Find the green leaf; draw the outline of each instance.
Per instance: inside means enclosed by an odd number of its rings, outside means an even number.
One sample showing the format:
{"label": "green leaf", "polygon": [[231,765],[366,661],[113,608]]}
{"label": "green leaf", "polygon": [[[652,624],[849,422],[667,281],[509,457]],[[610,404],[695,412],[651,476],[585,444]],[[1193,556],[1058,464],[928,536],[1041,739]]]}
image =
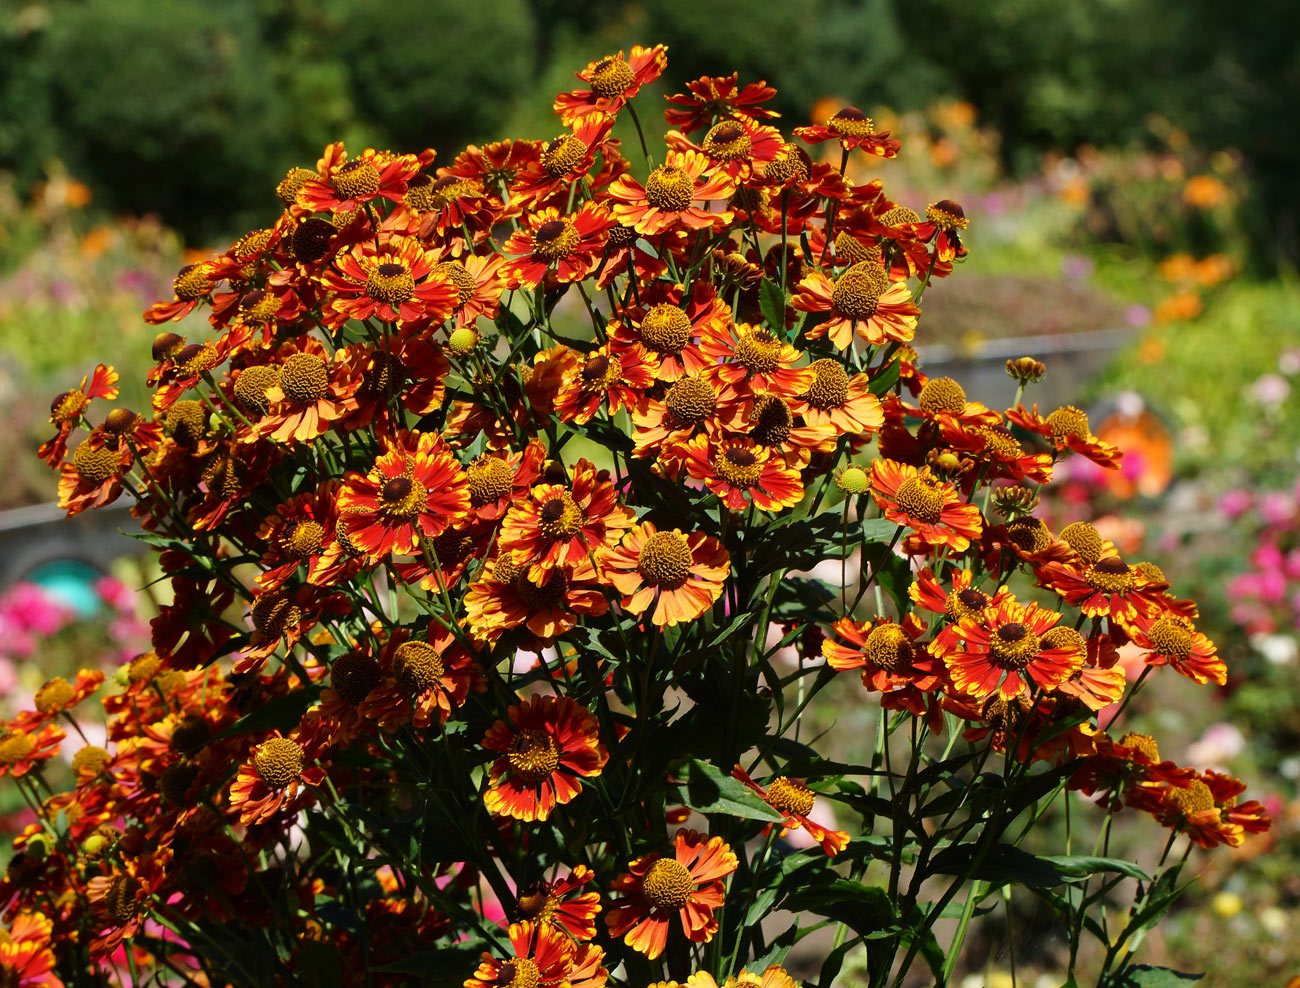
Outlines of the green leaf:
{"label": "green leaf", "polygon": [[270,701],[240,719],[224,731],[212,738],[213,742],[228,737],[274,730],[288,730],[298,725],[304,712],[316,701],[321,688],[313,685],[304,687]]}
{"label": "green leaf", "polygon": [[1118,873],[1145,882],[1150,882],[1152,878],[1135,864],[1124,860],[1092,856],[1044,856],[1041,860],[1045,861],[1068,876],[1066,880],[1075,880],[1102,873]]}
{"label": "green leaf", "polygon": [[746,819],[781,822],[786,818],[761,799],[749,788],[729,774],[725,774],[708,762],[693,759],[676,770],[682,781],[678,788],[679,798],[688,807],[698,812],[709,814],[721,814]]}
{"label": "green leaf", "polygon": [[785,322],[786,298],[779,285],[770,278],[764,277],[761,282],[759,295],[760,309],[771,330],[779,337],[785,339]]}
{"label": "green leaf", "polygon": [[1125,969],[1114,983],[1119,988],[1179,988],[1201,980],[1205,975],[1182,972],[1167,968],[1148,965],[1136,965]]}
{"label": "green leaf", "polygon": [[752,623],[755,619],[751,613],[745,612],[735,616],[730,622],[709,641],[707,648],[712,648],[722,643],[728,639],[737,631],[746,625]]}
{"label": "green leaf", "polygon": [[[1043,887],[1053,887],[1069,881],[1069,876],[1047,859],[1040,858],[1013,845],[1000,843],[991,847],[970,877],[997,885],[1014,884]],[[930,863],[930,872],[937,874],[964,875],[977,850],[979,842],[965,842],[947,847],[934,856]]]}
{"label": "green leaf", "polygon": [[901,372],[901,360],[896,358],[891,363],[876,373],[875,377],[871,380],[869,389],[872,394],[879,396],[890,390],[899,379]]}
{"label": "green leaf", "polygon": [[836,878],[827,883],[803,889],[787,898],[781,908],[796,912],[806,911],[842,922],[861,936],[868,937],[894,927],[898,917],[894,904],[885,889],[842,878]]}

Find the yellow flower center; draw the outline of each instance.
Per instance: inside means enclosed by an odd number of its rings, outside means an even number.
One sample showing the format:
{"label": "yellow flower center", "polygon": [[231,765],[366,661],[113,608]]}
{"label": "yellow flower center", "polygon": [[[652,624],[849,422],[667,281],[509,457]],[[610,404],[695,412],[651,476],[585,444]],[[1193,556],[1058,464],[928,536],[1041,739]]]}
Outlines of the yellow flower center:
{"label": "yellow flower center", "polygon": [[271,386],[279,384],[279,369],[270,365],[254,365],[243,369],[235,380],[234,389],[234,397],[236,402],[245,412],[265,414],[269,406],[265,393]]}
{"label": "yellow flower center", "polygon": [[990,637],[990,651],[994,660],[1005,669],[1018,670],[1024,669],[1040,651],[1040,639],[1021,623],[1012,622],[1000,626]]}
{"label": "yellow flower center", "polygon": [[751,488],[756,486],[762,473],[763,465],[754,451],[741,446],[727,446],[715,456],[713,463],[716,473],[734,487],[741,488]]}
{"label": "yellow flower center", "polygon": [[208,414],[201,402],[197,400],[177,401],[165,414],[163,424],[165,432],[173,437],[178,444],[187,448],[195,446],[204,436],[208,421]]}
{"label": "yellow flower center", "polygon": [[385,482],[380,492],[379,513],[390,520],[409,521],[416,519],[428,509],[428,491],[420,482],[409,476],[391,477]]}
{"label": "yellow flower center", "polygon": [[426,641],[410,640],[399,645],[394,654],[393,669],[398,684],[408,693],[419,694],[440,684],[445,673],[445,665],[440,655],[434,647]]}
{"label": "yellow flower center", "polygon": [[250,607],[251,617],[257,630],[267,637],[282,637],[287,630],[298,623],[302,616],[301,609],[294,603],[289,590],[285,587],[263,592],[254,599]]}
{"label": "yellow flower center", "polygon": [[835,236],[834,247],[836,257],[850,265],[879,262],[881,255],[881,250],[879,246],[865,244],[855,236],[845,231],[841,231]]}
{"label": "yellow flower center", "polygon": [[1024,552],[1035,553],[1044,551],[1051,545],[1052,537],[1044,522],[1037,517],[1024,517],[1007,522],[1006,528],[1008,536],[1014,544]]}
{"label": "yellow flower center", "polygon": [[932,480],[918,476],[908,478],[899,486],[896,496],[896,500],[901,510],[912,518],[928,523],[935,523],[939,521],[946,502],[945,491]]}
{"label": "yellow flower center", "polygon": [[295,202],[298,191],[309,181],[316,180],[319,176],[315,171],[300,167],[290,168],[284,179],[276,185],[276,192],[278,196],[287,206]]}
{"label": "yellow flower center", "polygon": [[802,396],[809,405],[817,409],[826,410],[843,407],[848,397],[848,374],[840,363],[832,359],[824,358],[813,362],[810,367],[814,372],[814,379],[807,392]]}
{"label": "yellow flower center", "polygon": [[687,540],[677,532],[656,532],[647,539],[640,552],[638,560],[638,571],[648,584],[669,590],[682,586],[688,578],[693,559]]}
{"label": "yellow flower center", "polygon": [[430,200],[431,208],[435,210],[441,210],[454,203],[462,197],[479,194],[482,190],[481,186],[474,180],[451,175],[447,175],[435,180],[430,188]]}
{"label": "yellow flower center", "polygon": [[40,713],[47,714],[59,711],[71,703],[76,694],[74,687],[62,677],[53,677],[40,687],[36,692],[34,698],[35,707]]}
{"label": "yellow flower center", "polygon": [[1193,634],[1190,628],[1179,621],[1169,618],[1160,618],[1151,625],[1148,635],[1157,654],[1183,659],[1190,657],[1193,644]]}
{"label": "yellow flower center", "polygon": [[150,651],[137,656],[128,664],[128,680],[132,683],[146,682],[154,676],[161,666],[161,658],[154,652]]}
{"label": "yellow flower center", "polygon": [[852,137],[862,137],[871,136],[874,132],[874,127],[872,119],[868,117],[858,108],[850,106],[838,111],[827,120],[827,126],[840,135]]}
{"label": "yellow flower center", "polygon": [[539,884],[521,892],[517,898],[517,911],[521,919],[542,923],[552,923],[559,906],[559,900],[546,886]]}
{"label": "yellow flower center", "polygon": [[533,233],[533,252],[548,261],[555,261],[568,256],[579,244],[580,236],[570,220],[553,219],[542,223]]}
{"label": "yellow flower center", "polygon": [[312,405],[329,393],[329,378],[327,366],[323,358],[314,354],[298,353],[289,357],[282,365],[279,384],[282,391],[289,400],[299,405]]}
{"label": "yellow flower center", "polygon": [[1062,529],[1059,537],[1070,546],[1085,563],[1093,564],[1099,561],[1104,547],[1104,541],[1094,526],[1086,522],[1075,522]]}
{"label": "yellow flower center", "polygon": [[941,229],[948,230],[966,229],[968,225],[968,220],[962,207],[953,200],[945,199],[928,206],[925,217]]}
{"label": "yellow flower center", "polygon": [[346,200],[375,194],[380,186],[380,174],[372,163],[364,159],[355,159],[341,165],[333,172],[332,179],[335,190],[342,199]]}
{"label": "yellow flower center", "polygon": [[834,285],[831,302],[834,312],[841,317],[857,321],[869,319],[875,312],[881,295],[889,286],[888,278],[880,268],[869,264],[849,269]]}
{"label": "yellow flower center", "polygon": [[583,530],[584,514],[569,492],[564,491],[548,499],[541,507],[538,514],[538,528],[548,539],[568,539],[576,536]]}
{"label": "yellow flower center", "polygon": [[281,539],[281,547],[288,555],[300,559],[306,559],[320,550],[323,542],[324,530],[321,524],[313,520],[303,520],[296,523],[288,533]]}
{"label": "yellow flower center", "polygon": [[866,472],[858,467],[851,466],[843,469],[835,476],[835,481],[840,490],[848,494],[862,494],[869,488],[869,478]]}
{"label": "yellow flower center", "polygon": [[652,864],[641,881],[641,892],[652,909],[678,909],[684,906],[689,900],[694,887],[694,883],[687,868],[673,858],[660,858]]}
{"label": "yellow flower center", "polygon": [[404,262],[389,261],[378,265],[368,275],[365,289],[367,296],[376,301],[394,307],[398,307],[413,296],[415,289],[414,277]]}
{"label": "yellow flower center", "polygon": [[1041,647],[1045,649],[1058,649],[1067,648],[1081,653],[1087,649],[1086,639],[1076,630],[1067,626],[1058,625],[1046,631],[1041,637]]}
{"label": "yellow flower center", "polygon": [[354,706],[360,704],[379,683],[382,677],[381,670],[376,660],[362,652],[348,652],[336,659],[330,666],[330,685],[345,703]]}
{"label": "yellow flower center", "polygon": [[694,185],[689,175],[676,166],[662,165],[655,169],[649,177],[646,184],[646,200],[652,206],[665,212],[679,212],[688,208],[692,203],[694,196]]}
{"label": "yellow flower center", "polygon": [[507,758],[514,771],[526,780],[532,782],[537,782],[553,773],[559,764],[559,753],[554,737],[542,731],[526,730],[517,735],[512,742]]}
{"label": "yellow flower center", "polygon": [[772,372],[780,366],[781,342],[774,334],[765,329],[759,329],[743,334],[736,347],[736,357],[740,364],[753,372],[764,373]]}
{"label": "yellow flower center", "polygon": [[111,760],[110,752],[101,747],[93,745],[86,745],[77,751],[72,760],[73,771],[79,774],[83,772],[90,774],[97,775],[105,769]]}
{"label": "yellow flower center", "polygon": [[591,72],[590,84],[592,92],[603,98],[613,98],[621,95],[635,82],[635,73],[623,58],[608,56],[601,60]]}
{"label": "yellow flower center", "polygon": [[781,812],[806,816],[812,810],[816,795],[800,781],[790,779],[784,776],[778,776],[769,783],[767,790],[769,804]]}
{"label": "yellow flower center", "polygon": [[975,616],[982,612],[989,602],[988,596],[974,587],[969,587],[962,590],[955,590],[948,594],[945,605],[945,613],[951,622],[957,622],[964,618]]}
{"label": "yellow flower center", "polygon": [[705,137],[702,147],[707,155],[719,161],[743,160],[749,157],[751,152],[751,141],[743,126],[735,121],[728,120],[719,123],[709,130]]}
{"label": "yellow flower center", "polygon": [[784,185],[793,182],[803,182],[809,177],[811,160],[805,151],[795,145],[784,144],[778,155],[765,165],[764,174],[768,180]]}
{"label": "yellow flower center", "polygon": [[11,766],[24,759],[35,750],[36,742],[29,734],[23,731],[14,731],[0,737],[0,765]]}
{"label": "yellow flower center", "polygon": [[493,503],[511,492],[513,488],[514,473],[508,463],[500,458],[484,453],[474,459],[466,469],[472,505],[479,507]]}
{"label": "yellow flower center", "polygon": [[280,737],[267,740],[258,747],[253,759],[255,769],[264,782],[273,789],[282,789],[286,787],[299,776],[303,768],[304,751],[300,745],[292,739]]}
{"label": "yellow flower center", "polygon": [[404,196],[404,201],[407,206],[418,213],[427,212],[434,208],[433,202],[434,196],[434,180],[429,174],[419,173],[408,180],[407,190]]}
{"label": "yellow flower center", "polygon": [[1168,792],[1167,797],[1170,802],[1174,804],[1185,817],[1189,817],[1197,813],[1216,808],[1212,791],[1205,783],[1199,780],[1193,780],[1187,789],[1171,788]]}
{"label": "yellow flower center", "polygon": [[75,418],[79,415],[87,400],[85,394],[77,388],[56,396],[52,403],[50,421],[56,425],[60,425]]}
{"label": "yellow flower center", "polygon": [[207,295],[212,289],[213,285],[207,274],[207,266],[200,264],[189,264],[180,268],[173,281],[173,290],[178,300],[183,301],[191,301],[199,299]]}
{"label": "yellow flower center", "polygon": [[191,344],[180,349],[172,356],[179,378],[185,378],[197,375],[212,368],[217,363],[217,355],[215,347],[209,342],[199,344]]}
{"label": "yellow flower center", "polygon": [[1168,581],[1163,571],[1157,564],[1147,561],[1143,561],[1135,564],[1134,569],[1138,576],[1151,584],[1168,584]]}
{"label": "yellow flower center", "polygon": [[1160,761],[1157,743],[1152,736],[1137,732],[1128,732],[1120,738],[1119,744],[1142,754],[1155,764]]}
{"label": "yellow flower center", "polygon": [[582,163],[588,153],[588,145],[574,134],[568,134],[557,137],[548,143],[541,155],[541,163],[544,170],[552,177],[559,177],[568,173]]}
{"label": "yellow flower center", "polygon": [[643,342],[649,349],[662,354],[678,354],[691,338],[693,329],[691,321],[684,310],[677,306],[669,304],[660,304],[652,307],[643,318],[640,328],[640,336]]}
{"label": "yellow flower center", "polygon": [[1046,422],[1054,439],[1062,441],[1072,436],[1083,438],[1090,436],[1090,431],[1086,413],[1073,406],[1064,406],[1059,408],[1046,417]]}
{"label": "yellow flower center", "polygon": [[708,382],[698,377],[682,377],[672,385],[665,396],[665,405],[677,422],[683,424],[697,424],[713,414],[716,409],[717,393]]}
{"label": "yellow flower center", "polygon": [[528,958],[518,958],[502,964],[499,969],[495,982],[497,988],[538,988],[540,981],[540,972],[536,963]]}
{"label": "yellow flower center", "polygon": [[120,453],[105,446],[93,447],[87,439],[79,444],[73,455],[73,465],[76,472],[81,479],[92,485],[97,485],[106,481],[118,474],[121,463]]}
{"label": "yellow flower center", "polygon": [[602,354],[594,354],[585,361],[581,373],[582,391],[603,393],[620,380],[622,375],[622,365],[619,358]]}
{"label": "yellow flower center", "polygon": [[478,289],[477,283],[472,275],[462,263],[453,260],[442,262],[435,266],[434,272],[441,274],[458,290],[458,301],[457,306],[463,305],[474,297]]}
{"label": "yellow flower center", "polygon": [[260,256],[266,249],[270,242],[274,232],[270,229],[264,228],[249,232],[239,239],[233,247],[232,252],[235,258],[239,260],[246,260]]}
{"label": "yellow flower center", "polygon": [[1003,459],[1014,459],[1023,455],[1022,447],[1009,430],[1002,426],[992,425],[979,428],[978,432],[985,442],[985,450],[994,456]]}
{"label": "yellow flower center", "polygon": [[959,414],[964,411],[967,400],[964,390],[958,382],[949,377],[938,377],[927,380],[918,397],[918,404],[921,410],[931,414],[942,412]]}
{"label": "yellow flower center", "polygon": [[899,625],[892,624],[881,624],[872,629],[866,640],[865,649],[872,665],[887,672],[894,672],[909,665],[914,655],[913,648],[906,634]]}
{"label": "yellow flower center", "polygon": [[749,435],[758,445],[771,448],[779,447],[787,441],[793,427],[793,414],[785,401],[777,396],[769,394],[760,394],[755,400],[748,419],[751,425]]}
{"label": "yellow flower center", "polygon": [[1085,577],[1086,583],[1104,593],[1121,594],[1133,589],[1136,583],[1136,579],[1130,567],[1118,556],[1107,556],[1088,568]]}
{"label": "yellow flower center", "polygon": [[888,226],[900,226],[919,222],[920,216],[913,210],[904,206],[896,206],[881,214],[879,218],[881,223]]}
{"label": "yellow flower center", "polygon": [[280,308],[280,301],[273,293],[260,289],[254,289],[242,296],[239,303],[239,312],[241,317],[246,323],[255,324],[265,324],[273,321]]}

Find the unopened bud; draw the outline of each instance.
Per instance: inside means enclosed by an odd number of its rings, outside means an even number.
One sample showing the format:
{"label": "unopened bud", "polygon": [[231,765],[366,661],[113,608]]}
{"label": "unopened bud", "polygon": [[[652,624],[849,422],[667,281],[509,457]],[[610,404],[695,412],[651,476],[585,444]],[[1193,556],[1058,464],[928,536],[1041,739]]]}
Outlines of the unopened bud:
{"label": "unopened bud", "polygon": [[447,351],[456,356],[463,356],[469,354],[477,347],[479,340],[479,335],[474,329],[467,327],[461,327],[450,334],[446,347]]}
{"label": "unopened bud", "polygon": [[850,466],[840,471],[834,478],[837,486],[840,490],[848,494],[862,494],[868,489],[869,479],[865,471],[858,467]]}
{"label": "unopened bud", "polygon": [[1008,359],[1006,363],[1006,371],[1009,377],[1023,384],[1034,383],[1042,379],[1046,371],[1045,364],[1032,357],[1025,356],[1014,359]]}
{"label": "unopened bud", "polygon": [[1029,514],[1039,505],[1039,497],[1033,490],[1022,486],[1004,486],[995,488],[992,494],[992,499],[997,511],[1005,518],[1010,518]]}

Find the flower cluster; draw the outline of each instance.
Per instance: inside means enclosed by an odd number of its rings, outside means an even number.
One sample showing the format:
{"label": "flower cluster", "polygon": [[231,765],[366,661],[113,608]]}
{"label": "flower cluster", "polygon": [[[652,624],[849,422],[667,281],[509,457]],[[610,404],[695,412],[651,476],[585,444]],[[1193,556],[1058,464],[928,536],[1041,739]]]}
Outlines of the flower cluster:
{"label": "flower cluster", "polygon": [[[430,958],[483,954],[466,988],[601,988],[606,982],[793,985],[779,965],[746,975],[745,963],[780,961],[795,939],[758,921],[781,911],[829,917],[883,950],[872,985],[908,967],[948,900],[920,902],[921,882],[938,873],[968,881],[998,835],[1036,799],[1011,798],[1025,778],[1101,794],[1105,807],[1138,806],[1198,843],[1235,843],[1268,823],[1234,779],[1159,763],[1151,745],[1111,737],[1116,708],[1164,665],[1200,683],[1224,681],[1225,665],[1155,565],[1125,560],[1086,523],[1051,532],[1031,511],[1062,457],[1083,457],[1109,470],[1121,457],[1076,407],[987,409],[949,378],[926,378],[913,346],[925,290],[967,256],[967,216],[953,199],[915,211],[846,176],[848,157],[893,158],[902,146],[853,106],[789,134],[776,127],[770,86],[703,77],[669,98],[667,147],[642,169],[624,157],[613,126],[667,65],[658,45],[593,60],[555,104],[559,133],[550,141],[506,140],[448,155],[328,147],[313,167],[293,167],[275,189],[282,210],[219,254],[178,271],[171,300],[155,304],[151,409],[115,406],[115,372],[102,365],[53,405],[57,433],[43,448],[69,515],[130,495],[172,591],[151,624],[151,650],[130,660],[106,697],[107,741],[75,748],[68,789],[49,788],[43,766],[69,739],[59,724],[100,682],[53,683],[0,732],[0,773],[14,777],[35,814],[0,885],[0,909],[31,917],[11,941],[53,929],[17,972],[109,964],[124,940],[221,984],[286,979],[388,986]],[[830,670],[855,670],[881,712],[871,765],[829,762],[799,736],[803,707],[838,678]],[[925,793],[972,765],[1002,759],[1006,814],[954,803]],[[838,595],[796,571],[857,553]],[[1128,641],[1142,648],[1147,670],[1130,684],[1114,657]],[[945,731],[975,753],[945,762],[925,744]],[[874,856],[893,863],[889,895],[862,883]],[[910,765],[890,763],[890,736],[911,733]],[[837,828],[834,808],[861,817],[861,840]],[[971,870],[942,870],[964,848],[977,848]],[[809,151],[839,144],[838,165]]]}

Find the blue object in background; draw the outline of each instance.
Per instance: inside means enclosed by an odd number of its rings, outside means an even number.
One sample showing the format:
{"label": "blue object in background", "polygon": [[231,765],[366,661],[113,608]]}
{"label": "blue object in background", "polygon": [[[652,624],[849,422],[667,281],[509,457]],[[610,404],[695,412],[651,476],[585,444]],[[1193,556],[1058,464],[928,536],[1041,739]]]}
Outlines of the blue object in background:
{"label": "blue object in background", "polygon": [[43,563],[30,572],[25,579],[42,587],[58,602],[74,610],[82,619],[96,613],[102,605],[100,598],[94,587],[95,582],[104,575],[91,565],[78,560],[62,559]]}

